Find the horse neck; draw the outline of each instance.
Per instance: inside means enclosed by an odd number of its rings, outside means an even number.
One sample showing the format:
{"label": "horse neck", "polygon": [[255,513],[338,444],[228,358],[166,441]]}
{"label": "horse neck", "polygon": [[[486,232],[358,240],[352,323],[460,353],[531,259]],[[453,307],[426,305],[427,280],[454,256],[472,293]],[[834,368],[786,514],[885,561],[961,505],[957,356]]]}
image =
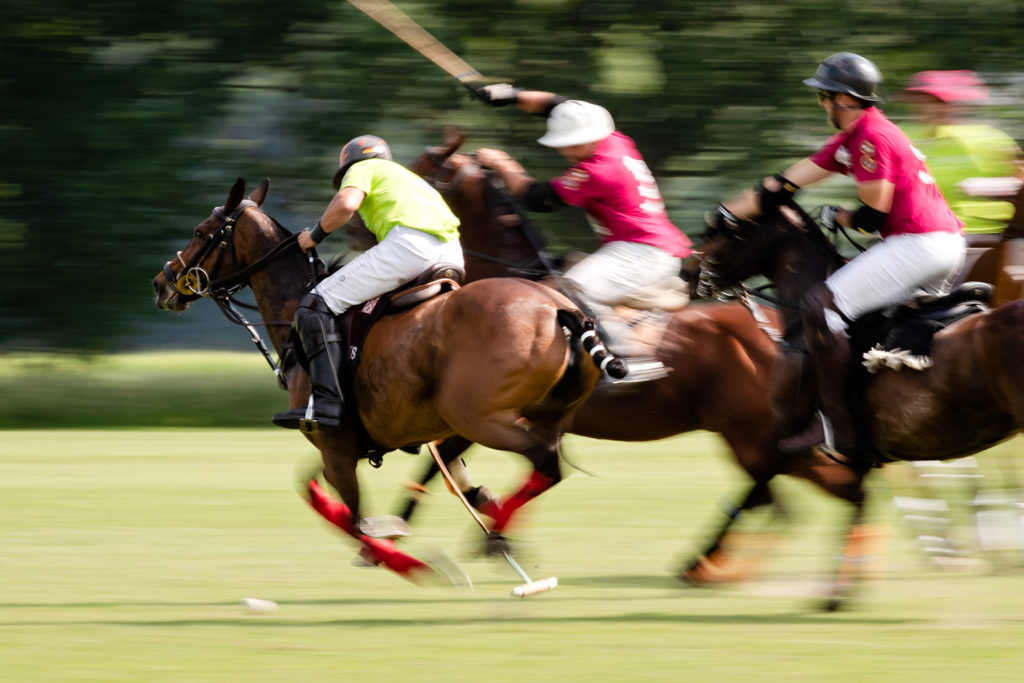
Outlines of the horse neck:
{"label": "horse neck", "polygon": [[[784,301],[797,304],[809,290],[825,280],[834,269],[825,255],[808,240],[793,240],[779,251],[770,268],[765,274],[775,285],[779,298]],[[800,308],[794,305],[782,307],[783,320],[788,327],[800,319]]]}
{"label": "horse neck", "polygon": [[510,267],[517,266],[532,268],[540,267],[537,251],[526,235],[520,218],[510,206],[507,214],[502,207],[495,206],[488,195],[487,180],[480,179],[462,183],[447,194],[445,198],[460,221],[460,240],[465,254],[467,281],[510,275]]}
{"label": "horse neck", "polygon": [[[305,294],[305,286],[311,278],[308,259],[296,248],[287,250],[282,256],[250,277],[249,284],[254,296],[259,313],[264,323],[291,323],[298,300]],[[247,248],[239,252],[240,268],[256,261],[271,250],[285,238],[282,232],[273,226],[273,221],[264,215],[267,220],[258,222],[258,231],[246,243]],[[267,334],[276,351],[280,354],[289,332],[289,325],[267,324]]]}

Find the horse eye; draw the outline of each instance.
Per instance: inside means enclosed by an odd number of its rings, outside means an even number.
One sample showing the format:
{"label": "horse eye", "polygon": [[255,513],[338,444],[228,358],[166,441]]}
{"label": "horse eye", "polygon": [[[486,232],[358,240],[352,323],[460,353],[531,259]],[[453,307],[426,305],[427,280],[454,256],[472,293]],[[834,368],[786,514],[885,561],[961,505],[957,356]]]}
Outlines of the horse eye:
{"label": "horse eye", "polygon": [[198,229],[197,229],[194,234],[195,238],[201,239],[203,236],[202,232]]}

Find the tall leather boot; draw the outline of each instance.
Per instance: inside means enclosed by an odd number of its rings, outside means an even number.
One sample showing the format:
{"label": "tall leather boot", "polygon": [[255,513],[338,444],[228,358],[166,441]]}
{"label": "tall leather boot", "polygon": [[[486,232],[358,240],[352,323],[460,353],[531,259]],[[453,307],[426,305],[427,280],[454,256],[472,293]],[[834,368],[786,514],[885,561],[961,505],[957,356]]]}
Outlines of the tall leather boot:
{"label": "tall leather boot", "polygon": [[808,292],[803,302],[805,335],[817,381],[821,408],[821,419],[814,419],[802,432],[781,440],[778,445],[784,450],[796,452],[823,445],[831,447],[852,463],[866,464],[864,455],[859,447],[854,420],[849,405],[848,392],[850,365],[850,349],[848,340],[843,333],[833,333],[828,327],[824,313],[825,308],[833,306],[832,294],[824,284]]}
{"label": "tall leather boot", "polygon": [[[818,405],[818,393],[814,367],[807,351],[790,346],[785,345],[774,362],[770,379],[770,393],[773,412],[777,427],[782,434],[790,434],[807,424],[807,416],[815,413]],[[788,450],[780,444],[783,450]]]}
{"label": "tall leather boot", "polygon": [[342,341],[336,318],[323,299],[316,294],[309,294],[299,303],[293,324],[308,362],[308,372],[312,386],[312,404],[279,413],[272,418],[274,424],[286,428],[301,429],[305,432],[311,432],[322,426],[340,426],[344,407],[340,387],[343,356]]}

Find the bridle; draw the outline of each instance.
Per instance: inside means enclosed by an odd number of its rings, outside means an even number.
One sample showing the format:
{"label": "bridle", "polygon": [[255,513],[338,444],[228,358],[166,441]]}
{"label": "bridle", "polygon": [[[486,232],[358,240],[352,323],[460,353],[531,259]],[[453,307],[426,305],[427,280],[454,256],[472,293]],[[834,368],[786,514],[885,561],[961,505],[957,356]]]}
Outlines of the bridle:
{"label": "bridle", "polygon": [[[228,215],[222,206],[213,208],[213,214],[221,219],[220,225],[206,236],[201,246],[188,262],[183,259],[181,250],[177,252],[176,259],[182,266],[181,274],[175,275],[172,266],[174,260],[166,262],[163,268],[163,273],[169,282],[173,283],[178,292],[187,296],[206,296],[210,294],[213,279],[210,273],[217,274],[226,253],[231,266],[236,264],[236,256],[233,239],[234,227],[239,216],[248,208],[258,206],[253,200],[245,199]],[[201,265],[213,251],[217,251],[217,258],[210,270],[204,269]]]}
{"label": "bridle", "polygon": [[[248,284],[249,277],[279,258],[288,249],[297,245],[298,234],[291,234],[279,243],[270,251],[248,266],[219,278],[215,277],[221,266],[226,253],[229,265],[236,265],[237,260],[233,238],[235,225],[239,216],[248,208],[259,206],[254,202],[245,198],[229,215],[220,207],[213,208],[213,214],[222,219],[221,224],[206,237],[202,246],[187,264],[178,250],[176,257],[182,268],[181,274],[175,275],[172,268],[173,260],[164,264],[163,273],[182,295],[206,296],[216,299],[229,298]],[[200,266],[213,251],[217,251],[217,259],[208,271]]]}
{"label": "bridle", "polygon": [[[256,323],[250,323],[234,305],[254,309],[251,305],[234,300],[231,296],[248,285],[250,276],[265,268],[291,247],[297,247],[298,234],[291,234],[272,249],[250,265],[222,277],[216,277],[226,256],[229,265],[237,265],[237,259],[233,237],[237,220],[246,209],[260,206],[255,202],[245,198],[229,215],[222,206],[213,208],[213,214],[222,220],[219,226],[208,234],[195,254],[186,262],[179,250],[175,258],[182,267],[180,274],[175,274],[172,265],[176,260],[166,262],[162,272],[178,292],[186,296],[210,297],[229,321],[248,330],[253,341],[272,369],[281,387],[287,389],[287,381],[279,363],[275,361],[256,329],[256,325],[267,327],[272,325],[289,326],[289,321],[275,321]],[[214,251],[217,255],[214,264],[207,270],[201,266]],[[310,249],[311,260],[316,258],[315,250]]]}

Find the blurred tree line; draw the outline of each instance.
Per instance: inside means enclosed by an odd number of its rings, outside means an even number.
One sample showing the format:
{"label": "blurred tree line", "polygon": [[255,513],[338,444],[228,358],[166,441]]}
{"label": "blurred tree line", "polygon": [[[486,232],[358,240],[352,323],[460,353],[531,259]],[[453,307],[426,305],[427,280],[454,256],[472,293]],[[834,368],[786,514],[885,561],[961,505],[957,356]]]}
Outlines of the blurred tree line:
{"label": "blurred tree line", "polygon": [[[444,124],[456,124],[470,133],[467,147],[504,146],[540,178],[562,169],[558,155],[535,144],[544,122],[513,111],[484,108],[447,75],[345,2],[212,0],[151,4],[111,0],[7,0],[0,9],[0,48],[4,110],[0,135],[0,349],[108,350],[156,312],[149,281],[241,174],[253,185],[265,175],[273,178],[269,212],[294,230],[315,221],[331,193],[329,182],[339,146],[353,135],[371,131],[388,138],[401,162],[438,140]],[[842,50],[860,52],[881,66],[890,96],[918,69],[971,68],[983,73],[1000,97],[989,114],[1020,139],[1024,8],[1004,0],[889,1],[747,0],[714,3],[673,0],[522,0],[499,3],[396,0],[396,4],[488,77],[603,103],[614,114],[618,127],[633,137],[658,177],[675,221],[691,234],[701,232],[700,214],[720,197],[814,149],[830,132],[802,81],[826,55]],[[577,211],[538,220],[555,249],[590,248],[592,237]]]}

